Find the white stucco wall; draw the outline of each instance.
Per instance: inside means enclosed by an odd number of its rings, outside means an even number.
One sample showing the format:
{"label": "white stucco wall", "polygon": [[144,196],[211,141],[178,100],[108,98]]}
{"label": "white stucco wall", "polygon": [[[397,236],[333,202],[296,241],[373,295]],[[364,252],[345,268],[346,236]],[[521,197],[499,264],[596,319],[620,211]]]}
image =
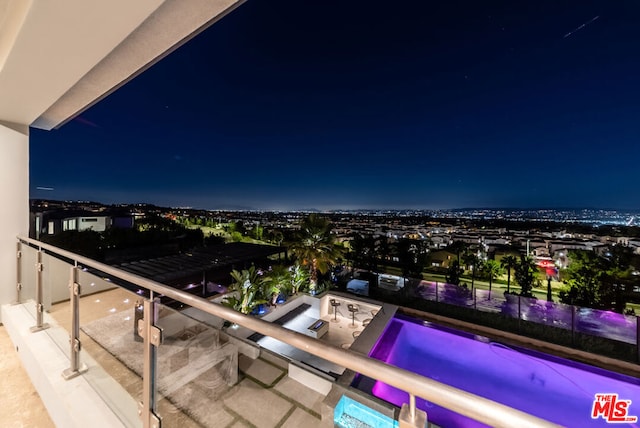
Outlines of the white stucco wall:
{"label": "white stucco wall", "polygon": [[77,220],[77,230],[82,231],[90,229],[97,232],[104,232],[110,225],[110,218],[106,217],[101,217],[98,216],[94,217],[79,217]]}
{"label": "white stucco wall", "polygon": [[28,136],[7,127],[0,125],[0,176],[0,197],[1,201],[0,216],[0,305],[14,301],[16,296],[16,235],[28,236],[29,218],[29,142]]}

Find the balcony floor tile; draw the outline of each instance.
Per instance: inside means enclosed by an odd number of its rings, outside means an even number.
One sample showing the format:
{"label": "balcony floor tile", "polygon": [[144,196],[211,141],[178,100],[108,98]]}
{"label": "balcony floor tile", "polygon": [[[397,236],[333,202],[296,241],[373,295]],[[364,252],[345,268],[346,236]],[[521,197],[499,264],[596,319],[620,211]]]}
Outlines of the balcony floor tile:
{"label": "balcony floor tile", "polygon": [[0,325],[0,376],[2,380],[0,384],[0,420],[3,427],[13,428],[24,427],[52,428],[55,426],[49,416],[43,403],[35,389],[22,365],[19,357],[4,326]]}

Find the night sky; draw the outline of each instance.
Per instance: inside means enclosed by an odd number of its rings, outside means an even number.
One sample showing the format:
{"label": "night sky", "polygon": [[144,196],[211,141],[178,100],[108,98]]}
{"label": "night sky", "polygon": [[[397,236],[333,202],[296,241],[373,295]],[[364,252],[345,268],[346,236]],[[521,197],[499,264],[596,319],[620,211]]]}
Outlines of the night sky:
{"label": "night sky", "polygon": [[548,0],[512,1],[335,1],[251,0],[104,100],[56,131],[31,130],[31,198],[96,200],[105,203],[138,202],[209,209],[303,209],[513,207],[524,208],[582,207],[639,209],[640,109],[640,2],[634,0],[572,1]]}

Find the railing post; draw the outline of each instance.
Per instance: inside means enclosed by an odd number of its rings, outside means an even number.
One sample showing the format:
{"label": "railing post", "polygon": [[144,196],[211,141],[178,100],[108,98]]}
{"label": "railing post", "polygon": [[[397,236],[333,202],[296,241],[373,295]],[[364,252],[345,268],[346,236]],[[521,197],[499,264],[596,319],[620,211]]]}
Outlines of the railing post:
{"label": "railing post", "polygon": [[408,406],[405,402],[402,406],[399,416],[399,428],[425,428],[427,421],[427,414],[423,411],[416,408],[416,399],[413,394],[409,394],[410,401]]}
{"label": "railing post", "polygon": [[16,305],[21,303],[22,278],[22,265],[21,260],[22,256],[21,247],[21,243],[19,240],[16,244],[16,301],[12,304]]}
{"label": "railing post", "polygon": [[43,265],[42,260],[42,249],[39,248],[37,254],[37,261],[35,265],[36,271],[36,325],[30,328],[30,332],[37,332],[49,328],[49,323],[43,323],[43,311],[44,309],[42,301],[43,301],[42,278]]}
{"label": "railing post", "polygon": [[409,402],[410,410],[410,416],[412,421],[414,421],[416,417],[416,403],[415,396],[412,394],[410,394],[410,404]]}
{"label": "railing post", "polygon": [[143,319],[137,321],[138,334],[144,339],[143,368],[143,383],[142,400],[139,404],[139,414],[143,423],[143,428],[161,428],[161,419],[157,413],[157,349],[160,345],[162,341],[162,330],[156,326],[157,317],[156,306],[159,304],[153,301],[153,293],[151,293],[151,300],[144,300]]}
{"label": "railing post", "polygon": [[575,305],[571,305],[571,342],[572,346],[575,346],[575,321],[576,309]]}
{"label": "railing post", "polygon": [[477,288],[473,288],[472,290],[473,294],[473,304],[474,310],[477,310]]}
{"label": "railing post", "polygon": [[640,361],[640,317],[636,315],[636,350],[637,352],[636,361]]}
{"label": "railing post", "polygon": [[521,310],[521,295],[518,295],[518,331],[520,334],[521,328],[521,321],[522,317]]}
{"label": "railing post", "polygon": [[72,314],[71,329],[69,342],[71,346],[70,355],[71,364],[70,368],[64,370],[62,376],[68,380],[73,378],[87,371],[86,365],[80,363],[80,356],[81,344],[79,336],[80,323],[79,310],[79,299],[81,292],[81,287],[79,283],[79,270],[77,265],[70,268],[70,278],[69,282],[70,296],[70,303]]}
{"label": "railing post", "polygon": [[438,293],[438,283],[436,280],[435,285],[435,298],[436,304],[439,300]]}

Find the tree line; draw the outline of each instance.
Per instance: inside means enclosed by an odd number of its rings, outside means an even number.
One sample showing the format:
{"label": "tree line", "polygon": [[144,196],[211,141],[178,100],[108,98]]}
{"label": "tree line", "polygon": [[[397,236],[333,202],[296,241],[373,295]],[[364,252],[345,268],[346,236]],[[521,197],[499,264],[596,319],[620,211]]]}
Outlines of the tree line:
{"label": "tree line", "polygon": [[[307,283],[299,285],[296,290],[315,292],[330,285],[332,267],[345,264],[371,272],[377,272],[389,266],[398,268],[403,277],[421,280],[424,270],[430,268],[431,244],[428,240],[400,239],[392,242],[385,237],[354,233],[349,241],[349,248],[336,242],[332,222],[325,216],[311,214],[301,221],[299,229],[293,231],[262,228],[259,223],[248,229],[240,222],[230,222],[224,226],[227,232],[241,236],[250,236],[288,247],[291,258],[291,266],[273,268],[280,278],[284,278],[283,268],[306,272]],[[591,251],[569,251],[569,265],[561,271],[563,286],[557,295],[561,303],[622,312],[639,281],[632,266],[638,266],[640,257],[634,254],[629,247],[613,246],[611,252],[601,255]],[[107,251],[130,248],[149,248],[170,243],[181,252],[195,247],[221,243],[225,239],[214,236],[205,237],[202,230],[189,228],[189,223],[179,219],[175,220],[162,216],[149,216],[136,221],[134,229],[112,228],[100,233],[92,231],[70,231],[43,237],[43,241],[101,261]],[[456,256],[443,273],[447,283],[474,289],[476,279],[488,280],[490,292],[495,279],[507,274],[507,293],[513,293],[512,285],[517,285],[519,295],[533,297],[532,289],[541,287],[544,279],[533,259],[514,250],[508,253],[499,261],[480,253],[477,247],[458,241],[443,249]],[[211,220],[201,219],[203,225],[215,225]],[[268,293],[262,293],[262,298],[257,300],[265,300]],[[548,299],[552,298],[548,282]],[[409,286],[405,292],[411,292]]]}

